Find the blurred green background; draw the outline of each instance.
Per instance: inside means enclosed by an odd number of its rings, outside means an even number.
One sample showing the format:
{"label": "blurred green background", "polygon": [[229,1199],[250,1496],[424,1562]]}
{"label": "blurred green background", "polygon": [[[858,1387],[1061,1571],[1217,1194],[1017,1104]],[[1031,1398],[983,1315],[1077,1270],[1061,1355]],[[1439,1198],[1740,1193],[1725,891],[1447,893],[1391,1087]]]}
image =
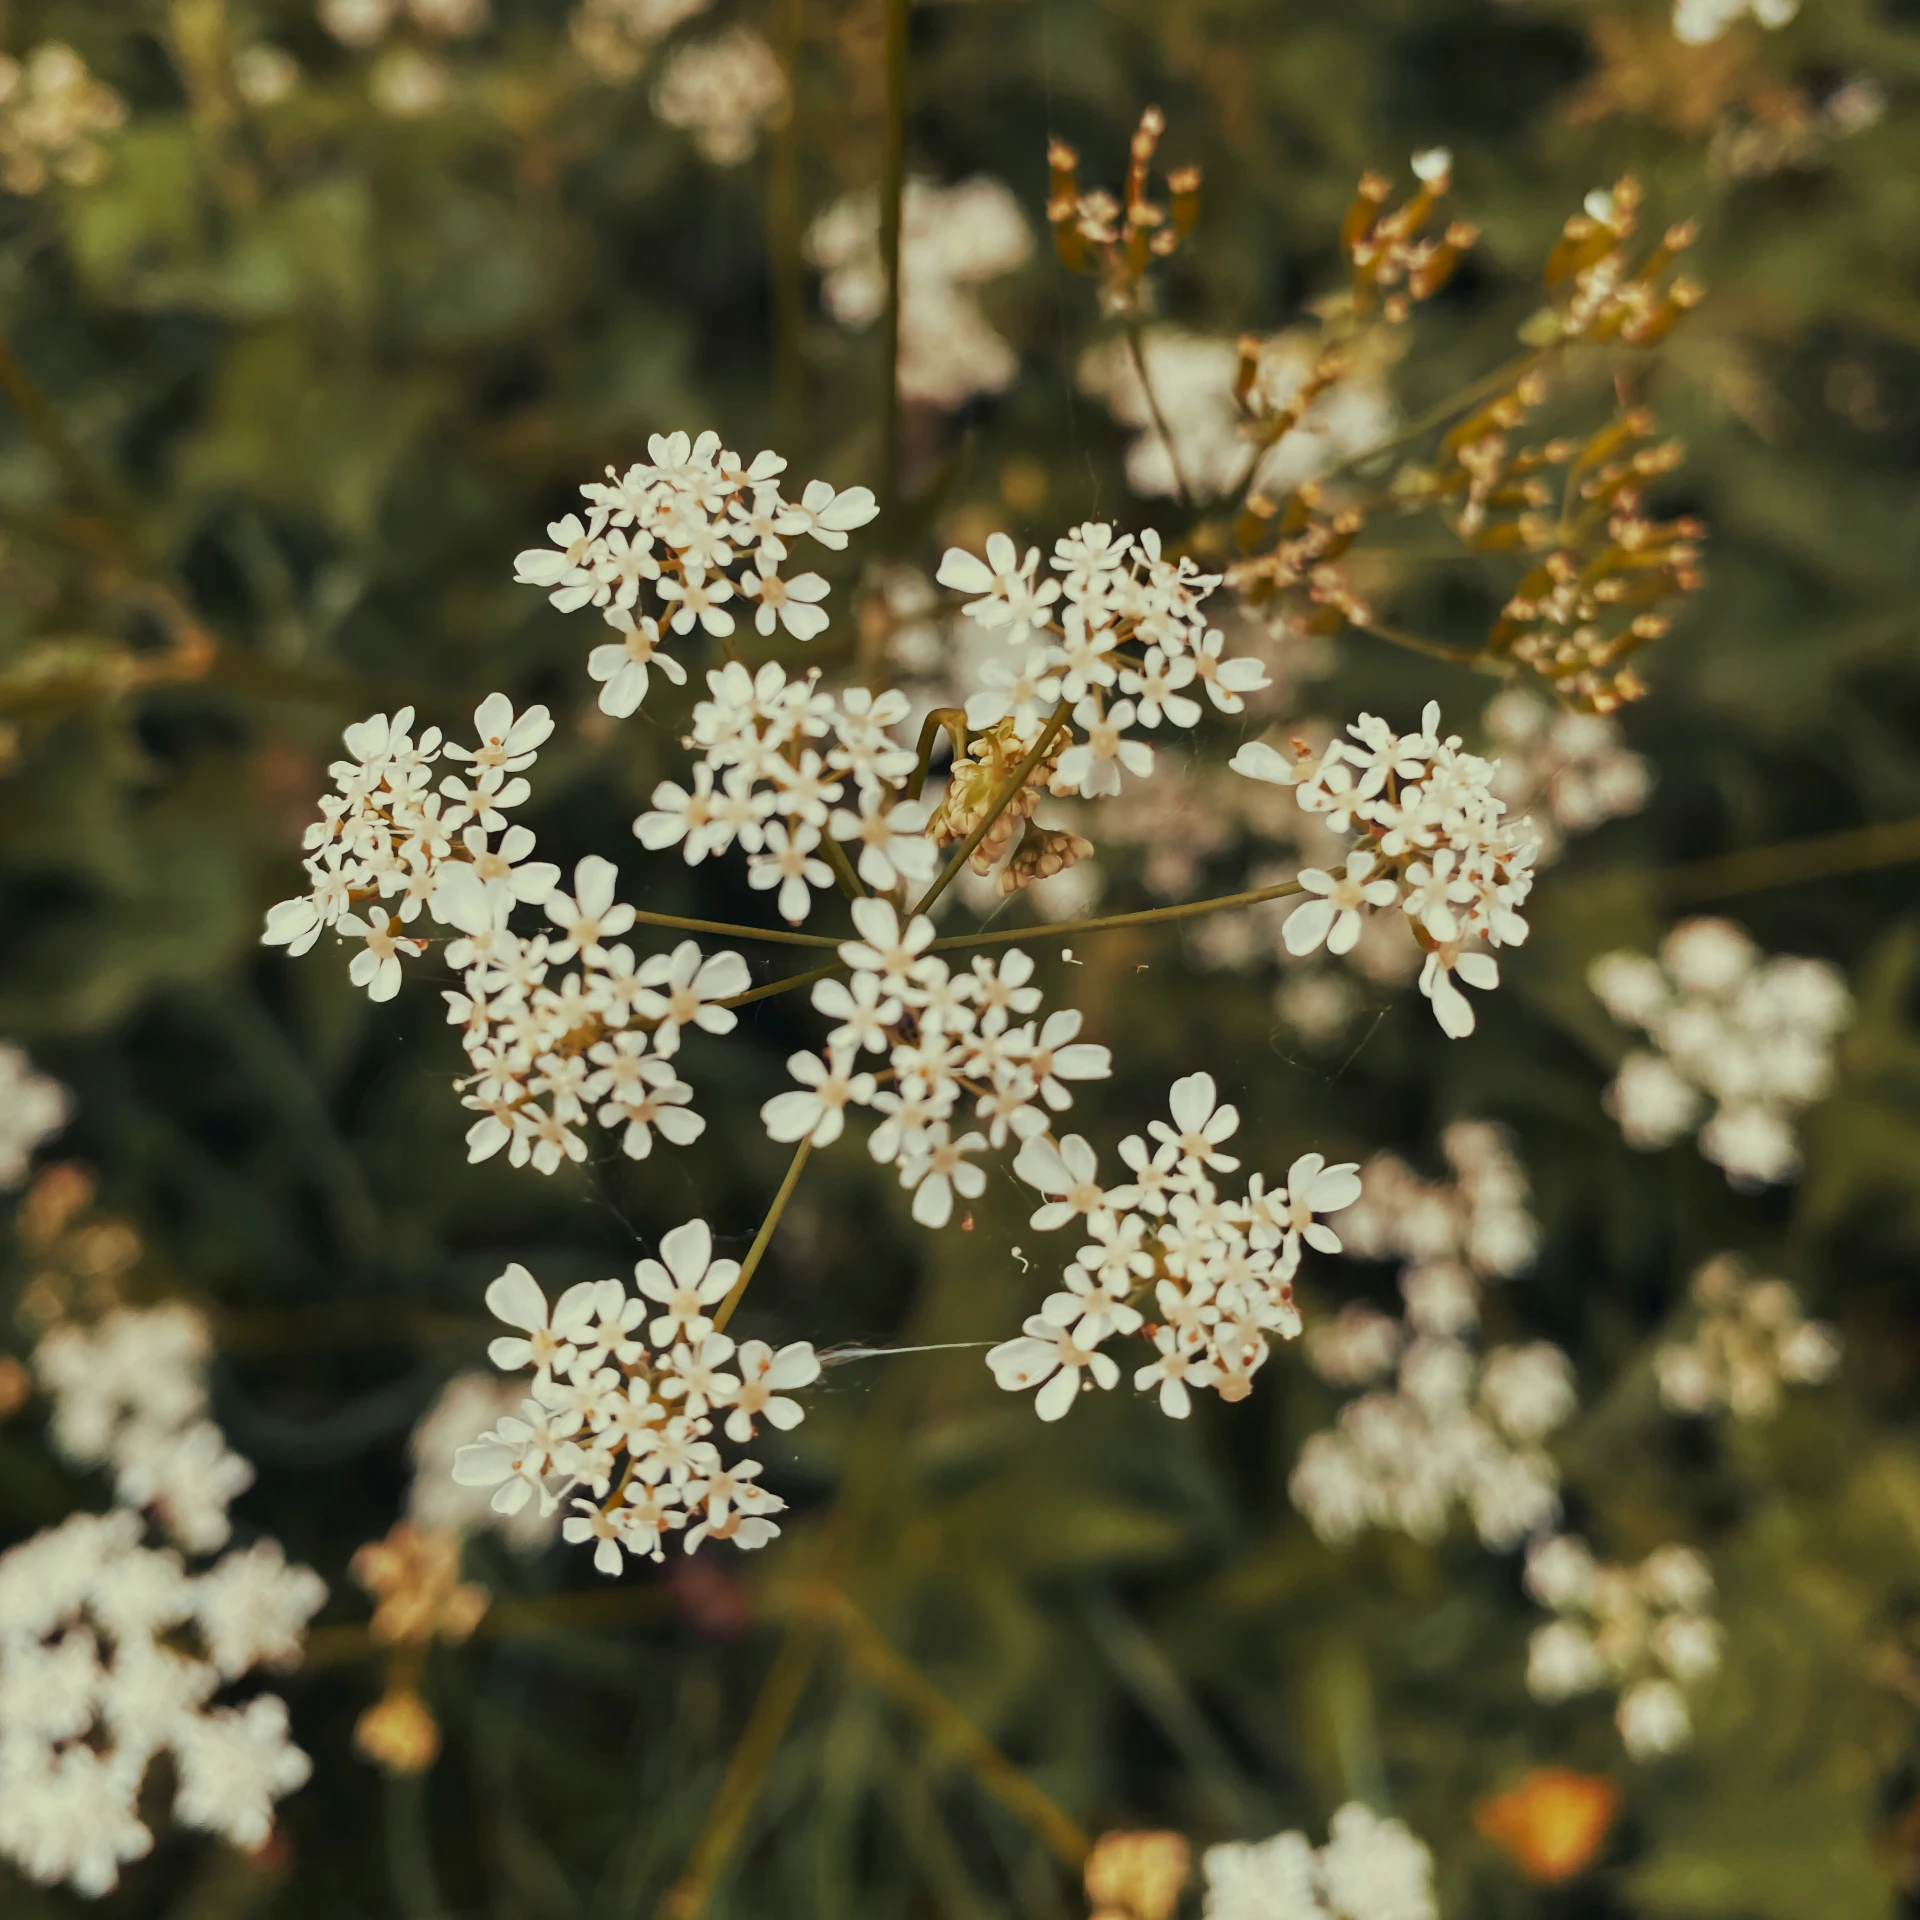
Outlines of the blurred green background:
{"label": "blurred green background", "polygon": [[[1248,1166],[1394,1150],[1430,1173],[1451,1118],[1511,1125],[1544,1229],[1541,1257],[1490,1309],[1502,1338],[1553,1338],[1575,1357],[1585,1410],[1563,1441],[1570,1523],[1622,1559],[1686,1539],[1714,1561],[1729,1646],[1690,1753],[1648,1769],[1623,1759],[1604,1697],[1542,1709],[1522,1685],[1533,1602],[1472,1536],[1321,1546],[1286,1498],[1287,1472],[1338,1400],[1286,1353],[1249,1401],[1172,1424],[1124,1392],[1044,1429],[964,1351],[831,1369],[804,1428],[766,1456],[797,1510],[775,1549],[599,1579],[580,1553],[469,1543],[495,1621],[427,1669],[445,1750],[425,1777],[387,1780],[349,1742],[381,1679],[346,1563],[405,1503],[410,1430],[450,1376],[483,1363],[485,1282],[513,1258],[554,1288],[612,1271],[695,1212],[738,1254],[786,1165],[753,1116],[818,1023],[787,1000],[754,1009],[741,1044],[689,1046],[710,1130],[693,1148],[539,1176],[464,1163],[456,1042],[426,981],[373,1006],[324,954],[298,967],[256,944],[264,909],[299,886],[298,843],[343,724],[404,702],[451,729],[495,686],[557,714],[527,818],[549,859],[610,853],[643,907],[757,920],[739,866],[642,855],[628,823],[680,757],[684,701],[609,725],[582,670],[591,627],[511,582],[512,557],[652,432],[707,427],[842,485],[883,483],[882,343],[826,313],[804,235],[821,211],[882,179],[889,137],[880,0],[784,0],[694,13],[499,0],[469,34],[429,7],[349,46],[302,0],[10,0],[5,48],[69,44],[126,105],[74,181],[13,171],[0,202],[0,1029],[75,1095],[63,1141],[146,1246],[136,1291],[185,1293],[215,1317],[215,1414],[261,1476],[236,1513],[333,1583],[312,1663],[283,1684],[316,1774],[257,1859],[170,1837],[104,1906],[131,1915],[650,1915],[682,1871],[782,1639],[782,1595],[822,1557],[884,1635],[1084,1827],[1173,1826],[1201,1843],[1307,1826],[1353,1796],[1400,1813],[1435,1850],[1445,1914],[1807,1920],[1920,1912],[1920,923],[1913,868],[1844,840],[1798,864],[1765,850],[1920,815],[1920,11],[1907,0],[1813,0],[1779,32],[1744,21],[1697,49],[1637,0],[960,0],[910,9],[904,139],[911,174],[1004,180],[1033,228],[1031,257],[980,295],[1018,362],[1004,391],[902,410],[899,499],[827,571],[836,624],[808,655],[834,673],[887,650],[890,574],[996,525],[1041,542],[1092,513],[1180,533],[1188,516],[1127,489],[1127,432],[1076,375],[1103,322],[1045,245],[1046,136],[1074,141],[1088,181],[1116,182],[1142,105],[1166,111],[1165,160],[1205,167],[1202,224],[1160,279],[1165,320],[1214,337],[1285,328],[1340,277],[1334,236],[1358,174],[1444,143],[1482,244],[1386,380],[1407,415],[1509,356],[1543,254],[1588,190],[1636,172],[1652,229],[1696,213],[1707,301],[1642,378],[1689,460],[1662,500],[1709,523],[1708,582],[1646,664],[1653,693],[1622,724],[1657,776],[1648,807],[1576,841],[1534,895],[1535,931],[1467,1042],[1446,1042],[1415,994],[1380,989],[1336,1046],[1316,1051],[1276,1013],[1271,960],[1225,970],[1176,927],[1034,951],[1117,1063],[1077,1122],[1104,1147],[1162,1110],[1168,1080],[1204,1067],[1243,1109]],[[1072,1875],[887,1691],[826,1644],[717,1880],[714,1914],[833,1919],[1084,1913]],[[1594,954],[1653,943],[1685,911],[1728,912],[1766,949],[1834,960],[1859,1004],[1797,1185],[1740,1195],[1690,1146],[1631,1154],[1599,1100],[1625,1042],[1584,985]],[[750,1303],[754,1334],[868,1345],[1001,1339],[1043,1290],[1012,1257],[1030,1203],[998,1173],[968,1232],[923,1233],[858,1147],[816,1157]],[[1751,1432],[1661,1416],[1646,1363],[1699,1260],[1726,1248],[1790,1279],[1848,1343],[1842,1377]],[[1623,1811],[1589,1872],[1547,1887],[1474,1829],[1472,1805],[1549,1761],[1617,1778]],[[671,113],[670,63],[737,20],[791,79],[791,110],[718,161]],[[1412,715],[1429,694],[1474,738],[1490,682],[1347,636],[1297,711]],[[0,1429],[0,1538],[21,1538],[102,1490],[55,1467],[30,1409]],[[1435,640],[1474,645],[1499,591],[1458,566],[1395,585]],[[1390,1268],[1319,1259],[1312,1303],[1393,1298]],[[1101,848],[1106,900],[1150,904],[1139,844]],[[1224,892],[1263,855],[1239,822],[1199,863]],[[75,1906],[0,1870],[7,1915]]]}

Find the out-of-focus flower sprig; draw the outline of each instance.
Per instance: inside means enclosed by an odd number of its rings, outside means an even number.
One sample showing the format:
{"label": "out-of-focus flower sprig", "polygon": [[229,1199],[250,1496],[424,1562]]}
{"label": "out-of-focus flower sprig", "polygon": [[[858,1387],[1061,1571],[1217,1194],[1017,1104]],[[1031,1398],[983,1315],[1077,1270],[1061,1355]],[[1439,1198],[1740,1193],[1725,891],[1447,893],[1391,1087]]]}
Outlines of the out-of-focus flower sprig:
{"label": "out-of-focus flower sprig", "polygon": [[1050,187],[1047,212],[1059,257],[1068,270],[1097,277],[1102,311],[1114,315],[1138,315],[1149,301],[1149,270],[1154,263],[1171,257],[1199,220],[1202,175],[1199,166],[1187,165],[1166,174],[1167,201],[1164,205],[1151,194],[1152,167],[1167,122],[1158,107],[1146,108],[1130,141],[1128,173],[1121,198],[1102,188],[1083,192],[1078,179],[1079,155],[1073,147],[1057,139],[1049,144]]}

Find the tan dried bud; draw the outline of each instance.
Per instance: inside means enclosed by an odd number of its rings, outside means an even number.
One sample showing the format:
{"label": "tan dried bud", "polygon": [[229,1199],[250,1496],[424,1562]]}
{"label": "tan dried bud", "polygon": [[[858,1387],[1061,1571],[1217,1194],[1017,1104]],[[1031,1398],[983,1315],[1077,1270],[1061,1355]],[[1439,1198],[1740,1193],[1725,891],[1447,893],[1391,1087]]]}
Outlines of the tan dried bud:
{"label": "tan dried bud", "polygon": [[491,1601],[486,1589],[459,1581],[461,1538],[453,1529],[427,1529],[404,1520],[396,1522],[384,1540],[365,1544],[353,1556],[349,1569],[356,1581],[379,1601],[369,1629],[374,1640],[387,1645],[425,1645],[437,1637],[455,1643],[470,1636]]}
{"label": "tan dried bud", "polygon": [[1184,1835],[1163,1831],[1117,1831],[1102,1835],[1085,1863],[1084,1884],[1089,1899],[1096,1911],[1117,1914],[1128,1920],[1171,1920],[1190,1871],[1190,1848]]}
{"label": "tan dried bud", "polygon": [[31,1392],[31,1379],[25,1366],[13,1355],[0,1355],[0,1419],[9,1418],[25,1404]]}
{"label": "tan dried bud", "polygon": [[1042,829],[1029,820],[1018,846],[999,877],[999,889],[1003,895],[1010,895],[1037,881],[1051,878],[1093,854],[1093,843],[1068,829]]}
{"label": "tan dried bud", "polygon": [[47,1246],[62,1233],[73,1219],[93,1205],[96,1189],[92,1174],[75,1162],[62,1162],[46,1167],[34,1180],[22,1202],[17,1217],[17,1231],[28,1245]]}
{"label": "tan dried bud", "polygon": [[402,1684],[389,1690],[379,1701],[365,1710],[356,1722],[353,1737],[355,1748],[367,1759],[391,1773],[419,1774],[432,1766],[441,1745],[437,1721],[416,1689]]}

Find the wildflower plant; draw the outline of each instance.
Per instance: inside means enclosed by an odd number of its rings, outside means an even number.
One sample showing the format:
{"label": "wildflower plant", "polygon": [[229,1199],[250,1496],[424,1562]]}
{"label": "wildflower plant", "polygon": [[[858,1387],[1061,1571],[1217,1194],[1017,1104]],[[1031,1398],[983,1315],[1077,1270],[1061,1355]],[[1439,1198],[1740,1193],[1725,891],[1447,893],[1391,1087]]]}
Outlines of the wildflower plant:
{"label": "wildflower plant", "polygon": [[[712,1260],[710,1225],[690,1220],[636,1269],[638,1297],[611,1279],[548,1301],[522,1268],[495,1281],[489,1304],[525,1334],[495,1344],[501,1365],[533,1367],[529,1400],[461,1454],[455,1474],[510,1512],[536,1497],[608,1572],[680,1535],[763,1544],[781,1506],[750,1459],[723,1468],[714,1433],[750,1440],[756,1414],[789,1425],[818,1366],[809,1344],[737,1346],[724,1329],[808,1158],[863,1122],[868,1153],[897,1172],[916,1222],[940,1230],[983,1191],[994,1155],[1045,1196],[1035,1227],[1075,1225],[1083,1243],[1021,1333],[988,1355],[996,1379],[1058,1420],[1082,1389],[1118,1383],[1113,1337],[1145,1342],[1132,1382],[1180,1418],[1195,1388],[1243,1398],[1271,1345],[1302,1330],[1292,1287],[1304,1247],[1340,1249],[1324,1219],[1360,1197],[1356,1167],[1310,1153],[1231,1199],[1216,1186],[1237,1117],[1202,1070],[1173,1086],[1171,1118],[1120,1144],[1129,1178],[1103,1187],[1092,1147],[1060,1120],[1113,1066],[1074,1008],[1045,1006],[1031,956],[999,930],[939,935],[933,915],[963,868],[1012,896],[1088,857],[1092,839],[1042,817],[1049,801],[1101,802],[1154,779],[1157,741],[1238,716],[1269,677],[1259,658],[1230,651],[1226,594],[1264,608],[1294,580],[1353,626],[1370,624],[1337,572],[1366,515],[1297,492],[1289,506],[1248,498],[1238,535],[1256,553],[1213,571],[1151,530],[1088,521],[1024,551],[1005,531],[945,553],[936,575],[980,640],[979,684],[909,734],[906,692],[801,669],[793,652],[830,628],[828,580],[804,566],[807,545],[838,553],[879,514],[873,493],[817,480],[792,491],[779,453],[740,458],[713,433],[654,435],[644,459],[581,487],[583,503],[515,561],[515,578],[610,631],[583,663],[616,721],[698,676],[681,776],[660,781],[632,829],[645,851],[693,865],[736,854],[782,927],[687,922],[621,901],[619,867],[593,853],[566,879],[517,823],[552,716],[492,694],[475,713],[472,746],[392,713],[356,725],[307,845],[310,890],[272,910],[265,939],[300,953],[327,931],[359,942],[349,973],[378,1000],[434,945],[459,981],[444,996],[468,1058],[469,1153],[550,1174],[585,1157],[595,1123],[636,1160],[697,1138],[708,1123],[681,1065],[734,1031],[743,1005],[802,988],[825,1026],[760,1120],[795,1159],[743,1266]],[[1523,943],[1537,836],[1500,796],[1498,763],[1466,751],[1430,701],[1411,733],[1364,713],[1321,752],[1250,741],[1231,757],[1238,774],[1292,788],[1296,805],[1346,842],[1342,861],[1263,888],[1085,923],[1094,928],[1299,898],[1284,929],[1290,952],[1347,952],[1370,914],[1399,914],[1425,956],[1418,984],[1447,1035],[1473,1033],[1467,987],[1497,987],[1496,949]],[[1635,522],[1637,415],[1583,443],[1510,458],[1506,435],[1545,395],[1553,353],[1583,339],[1653,340],[1688,303],[1660,279],[1684,234],[1630,264],[1634,189],[1623,184],[1572,222],[1548,270],[1554,328],[1512,390],[1471,408],[1440,442],[1441,467],[1402,471],[1397,496],[1432,502],[1469,546],[1560,551],[1604,522],[1614,543],[1582,578],[1602,601],[1659,555]],[[1255,353],[1240,384],[1253,472],[1343,371],[1362,331],[1403,325],[1455,268],[1474,230],[1438,216],[1451,165],[1440,152],[1417,156],[1410,198],[1368,176],[1341,235],[1353,273],[1312,366],[1284,406],[1267,403]],[[1098,274],[1103,308],[1132,329],[1152,297],[1150,271],[1193,229],[1199,177],[1176,171],[1166,208],[1148,190],[1163,121],[1150,111],[1135,137],[1124,201],[1078,190],[1074,156],[1056,144],[1052,216],[1063,260]],[[1488,663],[1538,666],[1565,699],[1599,706],[1601,643],[1550,669],[1494,633]],[[1494,1389],[1520,1362],[1495,1354],[1483,1384],[1499,1428],[1527,1446],[1566,1411],[1502,1413]],[[740,945],[813,948],[822,964],[757,985]],[[1551,1483],[1535,1466],[1525,1514],[1482,1525],[1510,1538],[1550,1517]],[[1559,520],[1538,513],[1540,482],[1502,476],[1558,462],[1568,470]],[[852,923],[842,934],[799,930],[828,910]]]}

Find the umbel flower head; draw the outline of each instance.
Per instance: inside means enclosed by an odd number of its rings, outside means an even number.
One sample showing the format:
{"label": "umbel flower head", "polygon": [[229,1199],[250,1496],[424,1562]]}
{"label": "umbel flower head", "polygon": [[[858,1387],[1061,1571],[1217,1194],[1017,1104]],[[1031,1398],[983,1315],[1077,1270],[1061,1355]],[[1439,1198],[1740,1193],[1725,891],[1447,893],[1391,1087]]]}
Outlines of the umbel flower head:
{"label": "umbel flower head", "polygon": [[1211,1175],[1236,1172],[1241,1162],[1221,1149],[1239,1128],[1238,1110],[1220,1101],[1212,1076],[1199,1072],[1173,1084],[1169,1119],[1122,1141],[1118,1152],[1130,1178],[1104,1187],[1093,1148],[1081,1136],[1032,1135],[1015,1162],[1015,1173],[1048,1197],[1031,1222],[1041,1232],[1073,1225],[1084,1243],[1063,1273],[1063,1283],[1024,1324],[1022,1334],[991,1349],[987,1363],[1004,1390],[1035,1390],[1035,1409],[1043,1421],[1063,1418],[1080,1392],[1117,1385],[1121,1367],[1103,1348],[1115,1336],[1138,1335],[1149,1355],[1132,1375],[1136,1390],[1154,1392],[1163,1414],[1185,1419],[1195,1391],[1212,1390],[1229,1402],[1245,1398],[1275,1336],[1291,1340],[1302,1328],[1292,1285],[1305,1246],[1336,1253],[1341,1243],[1322,1217],[1352,1205],[1361,1191],[1356,1168],[1310,1152],[1295,1161],[1282,1187],[1253,1175],[1243,1200],[1224,1200]]}
{"label": "umbel flower head", "polygon": [[1261,741],[1242,746],[1230,764],[1250,778],[1294,788],[1298,806],[1354,840],[1341,873],[1305,868],[1298,877],[1312,897],[1291,913],[1283,934],[1289,951],[1303,955],[1324,944],[1337,954],[1353,947],[1364,915],[1385,909],[1401,911],[1426,955],[1419,983],[1444,1031],[1456,1038],[1473,1032],[1476,1017],[1458,982],[1486,991],[1498,985],[1498,965],[1487,948],[1522,943],[1529,928],[1518,910],[1531,890],[1537,842],[1528,819],[1507,820],[1505,803],[1493,792],[1499,766],[1463,750],[1458,736],[1440,734],[1440,707],[1429,702],[1418,732],[1402,737],[1376,716],[1364,714],[1318,756],[1297,739],[1287,753]]}
{"label": "umbel flower head", "polygon": [[551,1303],[524,1267],[509,1266],[487,1290],[488,1309],[516,1332],[494,1340],[489,1355],[505,1372],[533,1368],[530,1393],[517,1415],[504,1417],[455,1456],[454,1478],[463,1485],[494,1488],[493,1506],[508,1514],[537,1499],[542,1511],[564,1510],[563,1535],[572,1544],[592,1543],[596,1568],[615,1576],[630,1556],[663,1559],[669,1535],[680,1533],[689,1554],[710,1538],[756,1549],[778,1536],[783,1500],[758,1484],[762,1463],[746,1457],[726,1463],[712,1436],[717,1426],[737,1445],[752,1440],[760,1422],[784,1431],[800,1423],[804,1409],[789,1395],[816,1380],[820,1367],[809,1344],[738,1343],[716,1328],[716,1312],[740,1276],[737,1262],[713,1257],[711,1231],[695,1219],[663,1236],[659,1258],[636,1264],[632,1293],[617,1279],[576,1284]]}
{"label": "umbel flower head", "polygon": [[1589,985],[1618,1023],[1641,1028],[1657,1048],[1629,1052],[1604,1098],[1630,1147],[1655,1151],[1698,1129],[1700,1150],[1742,1187],[1776,1184],[1795,1178],[1802,1162],[1792,1123],[1799,1111],[1823,1098],[1832,1080],[1834,1043],[1852,1018],[1852,1002],[1840,973],[1827,961],[1787,956],[1765,959],[1742,929],[1721,918],[1695,918],[1673,928],[1656,959],[1626,950],[1602,955],[1589,969]]}

